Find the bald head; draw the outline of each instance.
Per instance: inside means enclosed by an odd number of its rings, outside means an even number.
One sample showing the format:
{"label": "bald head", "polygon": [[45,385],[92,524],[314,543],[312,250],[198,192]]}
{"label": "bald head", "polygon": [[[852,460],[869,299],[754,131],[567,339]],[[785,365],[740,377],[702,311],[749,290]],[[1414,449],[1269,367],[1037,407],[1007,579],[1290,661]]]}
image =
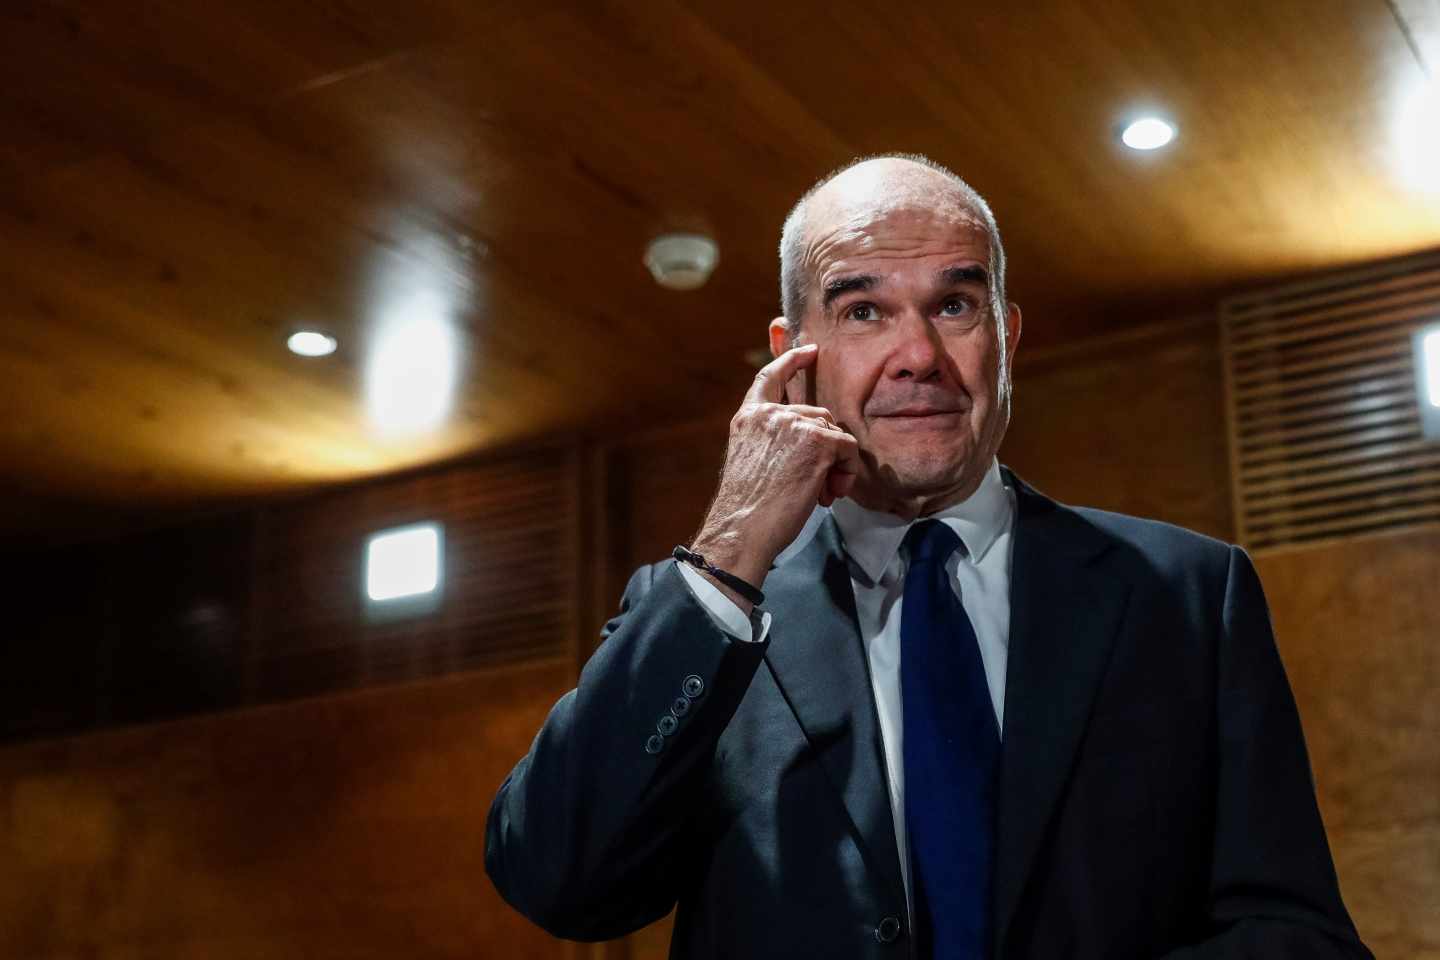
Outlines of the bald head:
{"label": "bald head", "polygon": [[801,197],[785,220],[780,244],[781,308],[789,326],[792,342],[799,334],[806,311],[813,297],[814,273],[808,254],[811,239],[817,231],[874,222],[900,211],[922,209],[950,219],[970,220],[989,237],[989,283],[992,314],[997,318],[1005,316],[1004,255],[997,225],[986,201],[960,177],[948,169],[920,155],[892,154],[858,159],[822,178]]}

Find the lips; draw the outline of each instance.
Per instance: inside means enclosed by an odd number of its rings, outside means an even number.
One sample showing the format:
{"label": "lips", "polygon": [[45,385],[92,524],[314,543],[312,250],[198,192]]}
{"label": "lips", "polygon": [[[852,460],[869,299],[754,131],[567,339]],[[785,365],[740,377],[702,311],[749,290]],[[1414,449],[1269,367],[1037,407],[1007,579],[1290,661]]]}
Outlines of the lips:
{"label": "lips", "polygon": [[948,415],[962,412],[957,408],[909,407],[877,415],[883,418],[919,418]]}

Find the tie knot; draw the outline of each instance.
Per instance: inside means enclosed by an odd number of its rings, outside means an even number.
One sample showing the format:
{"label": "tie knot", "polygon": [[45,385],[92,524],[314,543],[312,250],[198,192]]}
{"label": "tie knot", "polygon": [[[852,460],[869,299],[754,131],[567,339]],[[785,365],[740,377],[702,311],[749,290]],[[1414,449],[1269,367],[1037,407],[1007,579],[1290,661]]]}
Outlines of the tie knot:
{"label": "tie knot", "polygon": [[904,539],[904,546],[908,549],[911,565],[921,563],[944,563],[956,549],[964,549],[963,543],[953,529],[943,522],[932,519],[926,519],[913,524]]}

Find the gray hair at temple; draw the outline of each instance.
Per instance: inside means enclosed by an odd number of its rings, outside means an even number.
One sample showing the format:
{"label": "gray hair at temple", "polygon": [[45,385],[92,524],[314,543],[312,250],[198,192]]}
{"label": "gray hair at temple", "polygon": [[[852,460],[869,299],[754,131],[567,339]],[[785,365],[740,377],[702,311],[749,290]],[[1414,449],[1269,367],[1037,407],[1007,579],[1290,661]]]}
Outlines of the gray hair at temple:
{"label": "gray hair at temple", "polygon": [[[864,162],[883,159],[907,160],[941,174],[950,182],[964,205],[972,211],[985,228],[989,239],[990,258],[988,266],[990,307],[992,318],[1003,327],[1007,313],[1005,289],[1005,255],[995,218],[986,200],[953,171],[923,155],[904,153],[887,153],[858,157],[829,173],[810,187],[791,209],[784,223],[779,246],[781,309],[789,328],[789,336],[793,345],[799,334],[806,305],[807,279],[804,275],[803,240],[807,204],[814,194],[839,175]],[[1002,330],[1002,352],[1004,339]]]}

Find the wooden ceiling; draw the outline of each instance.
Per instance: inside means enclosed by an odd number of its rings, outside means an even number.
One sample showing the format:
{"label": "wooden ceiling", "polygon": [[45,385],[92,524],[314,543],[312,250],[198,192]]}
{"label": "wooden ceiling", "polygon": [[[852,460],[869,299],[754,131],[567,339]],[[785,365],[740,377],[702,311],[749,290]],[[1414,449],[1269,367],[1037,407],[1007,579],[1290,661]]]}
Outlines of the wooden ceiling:
{"label": "wooden ceiling", "polygon": [[[1403,101],[1440,67],[1438,0],[1102,0],[1016,4],[675,2],[520,4],[471,0],[236,0],[226,3],[8,0],[0,10],[0,464],[0,533],[63,529],[114,512],[214,503],[375,475],[559,431],[625,429],[725,407],[739,394],[776,302],[774,244],[787,206],[819,174],[858,153],[914,149],[955,167],[993,201],[1012,257],[1012,295],[1027,311],[1025,349],[1212,308],[1219,296],[1276,278],[1440,245],[1440,182],[1429,192],[1399,175],[1392,128]],[[377,433],[364,403],[367,359],[397,313],[418,302],[454,328],[460,361],[453,413],[431,432],[399,437]],[[640,262],[648,238],[667,229],[702,229],[720,242],[721,266],[701,292],[660,290]],[[1177,143],[1148,156],[1117,144],[1122,120],[1149,106],[1179,122]],[[332,330],[341,346],[332,358],[304,361],[285,350],[285,334],[307,324]]]}

